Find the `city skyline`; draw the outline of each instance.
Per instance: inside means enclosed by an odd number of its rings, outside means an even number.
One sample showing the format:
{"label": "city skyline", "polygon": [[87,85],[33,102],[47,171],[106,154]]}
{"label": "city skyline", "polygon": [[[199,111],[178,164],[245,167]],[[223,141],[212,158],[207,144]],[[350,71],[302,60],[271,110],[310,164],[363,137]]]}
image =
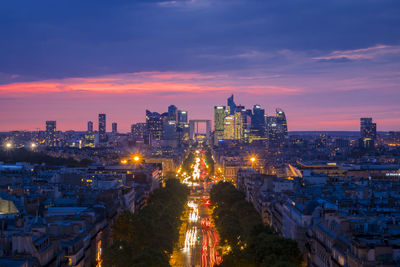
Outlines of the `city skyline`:
{"label": "city skyline", "polygon": [[269,114],[278,106],[287,112],[290,130],[357,130],[359,117],[372,117],[379,123],[379,130],[400,130],[399,90],[400,48],[400,4],[389,1],[359,1],[343,2],[331,1],[320,3],[305,1],[294,3],[283,1],[269,3],[241,1],[162,1],[126,1],[89,3],[44,1],[39,4],[26,1],[19,3],[8,1],[3,4],[0,14],[6,23],[0,24],[0,32],[6,41],[0,44],[0,131],[17,130],[31,130],[42,127],[44,120],[58,120],[61,129],[85,129],[86,120],[94,120],[97,113],[107,113],[112,121],[117,121],[120,131],[128,131],[131,123],[144,121],[144,110],[165,109],[171,102],[191,112],[191,117],[197,119],[212,118],[212,107],[221,104],[228,94],[234,93],[243,105],[261,104]]}
{"label": "city skyline", "polygon": [[[128,133],[132,131],[132,125],[137,124],[146,123],[146,113],[143,121],[136,121],[129,123],[125,122],[130,125],[122,128],[124,129],[120,129],[120,122],[113,117],[113,122],[108,123],[104,122],[105,128],[106,128],[104,132],[108,132],[113,133],[113,132]],[[95,123],[94,124],[90,117],[89,120],[83,122],[79,122],[79,128],[66,128],[66,126],[57,126],[57,131],[71,131],[86,132],[84,131],[92,132],[88,129],[92,129],[95,127],[100,128],[100,122]],[[356,132],[360,130],[360,118],[356,119],[357,124],[355,129],[334,129],[330,130],[324,129],[311,129],[301,130],[292,129],[288,128],[287,130],[290,132],[302,131],[351,131]],[[41,125],[32,129],[18,129],[0,130],[0,132],[23,131],[46,131],[46,127],[48,120],[41,122]],[[273,110],[273,112],[265,112],[265,124],[267,124],[267,116],[274,115],[274,113],[282,109],[278,108],[271,108],[267,111]],[[239,104],[238,107],[242,107],[251,108],[256,107],[266,109],[261,105],[257,104],[246,106]],[[200,118],[190,118],[190,111],[179,110],[179,112],[184,111],[187,120],[196,120]],[[212,129],[215,130],[214,119],[215,121],[214,114],[211,115],[212,118],[205,118],[211,120],[212,124]],[[97,115],[100,121],[100,116],[109,116],[109,113],[99,113]],[[377,130],[382,132],[395,131],[392,129],[384,130],[379,128]],[[226,107],[222,104],[220,105],[216,105],[212,111],[214,113],[216,107]],[[115,127],[115,132],[112,128],[117,126],[118,123],[118,132]],[[51,120],[55,122],[60,120],[54,119]],[[154,110],[157,114],[160,110]],[[199,127],[204,131],[204,127]],[[55,115],[50,117],[55,118]],[[123,126],[126,123],[121,123]],[[175,106],[172,104],[168,106]],[[57,125],[60,123],[58,121]],[[295,124],[297,122],[292,122]],[[163,112],[158,113],[162,114]]]}

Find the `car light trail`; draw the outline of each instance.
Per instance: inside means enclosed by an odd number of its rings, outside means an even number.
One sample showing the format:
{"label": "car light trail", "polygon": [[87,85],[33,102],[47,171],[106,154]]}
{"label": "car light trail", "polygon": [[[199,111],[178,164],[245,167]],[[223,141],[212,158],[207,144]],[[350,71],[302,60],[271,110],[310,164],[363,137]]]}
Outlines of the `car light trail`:
{"label": "car light trail", "polygon": [[188,230],[187,230],[185,239],[185,243],[184,250],[189,250],[187,249],[192,248],[194,247],[196,243],[197,231],[197,227],[194,227]]}

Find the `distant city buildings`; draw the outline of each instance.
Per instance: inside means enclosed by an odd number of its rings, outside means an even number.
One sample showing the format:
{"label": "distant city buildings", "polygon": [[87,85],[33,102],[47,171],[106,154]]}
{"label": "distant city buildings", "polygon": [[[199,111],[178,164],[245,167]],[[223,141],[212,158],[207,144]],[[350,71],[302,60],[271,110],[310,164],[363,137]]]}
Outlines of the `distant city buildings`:
{"label": "distant city buildings", "polygon": [[88,121],[87,128],[87,132],[89,133],[93,133],[93,122],[92,121]]}
{"label": "distant city buildings", "polygon": [[360,147],[367,150],[375,148],[375,143],[377,135],[376,124],[375,122],[374,124],[372,118],[361,118],[360,121]]}
{"label": "distant city buildings", "polygon": [[226,107],[224,106],[215,106],[214,109],[214,140],[215,138],[214,143],[218,145],[218,141],[223,141],[224,137],[224,120],[226,116]]}
{"label": "distant city buildings", "polygon": [[98,123],[99,121],[98,130],[99,143],[103,143],[107,141],[106,128],[106,114],[99,114],[98,117]]}
{"label": "distant city buildings", "polygon": [[181,124],[188,123],[188,112],[183,110],[178,110],[178,124]]}
{"label": "distant city buildings", "polygon": [[146,129],[144,138],[145,144],[149,145],[151,146],[155,141],[159,141],[162,139],[163,133],[163,122],[161,114],[160,114],[156,112],[152,112],[148,110],[146,110]]}
{"label": "distant city buildings", "polygon": [[56,134],[56,121],[46,121],[46,145],[49,147],[54,147],[57,145]]}
{"label": "distant city buildings", "polygon": [[268,144],[268,147],[272,149],[277,149],[285,145],[287,140],[288,134],[286,117],[284,111],[281,109],[276,109],[276,113],[275,116],[266,116],[265,111],[261,106],[257,104],[253,106],[253,109],[247,109],[243,106],[235,104],[233,94],[227,100],[227,106],[214,106],[214,145],[218,146],[223,140],[246,142],[244,143],[260,142]]}
{"label": "distant city buildings", "polygon": [[143,140],[144,138],[146,127],[146,123],[136,123],[131,125],[131,134],[135,141],[136,140]]}
{"label": "distant city buildings", "polygon": [[117,124],[118,123],[114,122],[112,124],[112,132],[113,134],[117,134],[118,133]]}

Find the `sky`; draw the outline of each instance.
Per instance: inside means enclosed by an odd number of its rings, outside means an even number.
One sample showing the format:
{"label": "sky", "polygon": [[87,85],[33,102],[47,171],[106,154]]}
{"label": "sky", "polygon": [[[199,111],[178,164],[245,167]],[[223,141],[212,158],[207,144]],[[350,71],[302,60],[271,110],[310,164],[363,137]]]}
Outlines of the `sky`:
{"label": "sky", "polygon": [[2,0],[0,10],[0,131],[45,129],[45,120],[56,120],[58,130],[85,130],[89,119],[97,125],[98,113],[107,113],[107,129],[111,130],[111,123],[116,121],[120,132],[129,131],[131,123],[145,122],[145,110],[165,112],[170,103],[189,112],[189,119],[212,119],[214,105],[226,105],[226,99],[234,93],[236,103],[250,108],[255,104],[260,104],[270,116],[278,106],[286,112],[289,131],[304,130],[359,130],[359,117],[373,117],[379,131],[400,130],[400,0],[268,0],[179,0],[173,1],[151,0],[38,0]]}

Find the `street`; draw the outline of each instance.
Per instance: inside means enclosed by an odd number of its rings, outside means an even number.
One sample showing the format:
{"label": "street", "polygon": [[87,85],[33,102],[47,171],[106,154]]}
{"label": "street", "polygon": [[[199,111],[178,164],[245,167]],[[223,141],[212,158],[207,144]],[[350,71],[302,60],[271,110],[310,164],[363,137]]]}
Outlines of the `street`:
{"label": "street", "polygon": [[195,158],[193,174],[191,180],[190,185],[192,185],[187,207],[185,214],[185,220],[180,230],[180,235],[179,242],[175,249],[170,262],[172,266],[195,267],[212,267],[221,262],[222,258],[219,254],[218,249],[219,240],[218,235],[212,222],[209,195],[205,189],[204,191],[204,179],[203,175],[207,172],[203,169],[204,164],[203,153],[197,153],[198,157]]}

